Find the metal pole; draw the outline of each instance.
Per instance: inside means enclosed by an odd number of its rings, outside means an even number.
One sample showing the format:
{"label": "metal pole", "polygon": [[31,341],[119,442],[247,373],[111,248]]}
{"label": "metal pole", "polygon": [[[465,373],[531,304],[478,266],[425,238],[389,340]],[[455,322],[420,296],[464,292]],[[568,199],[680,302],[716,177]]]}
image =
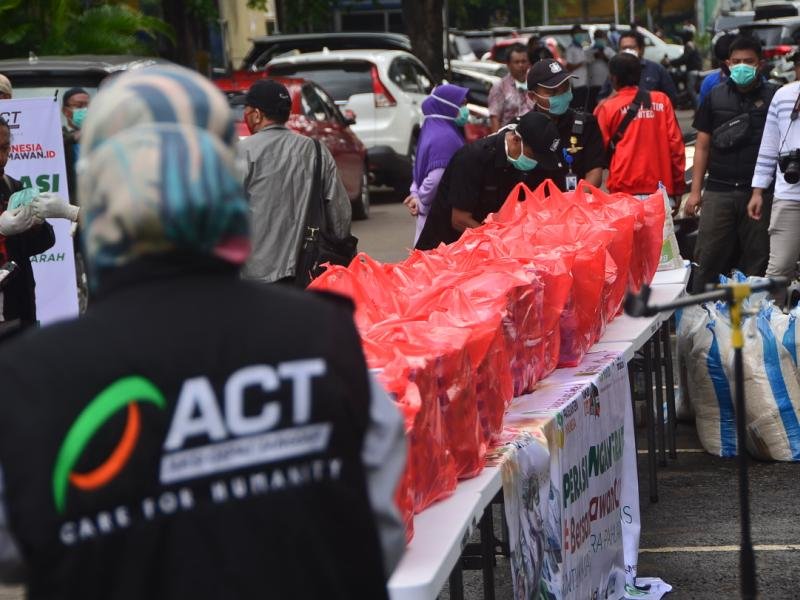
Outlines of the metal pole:
{"label": "metal pole", "polygon": [[[615,25],[619,26],[620,22],[619,21],[619,13],[618,0],[613,0],[614,16],[614,21]],[[545,0],[545,6],[547,6],[547,0]],[[547,14],[546,11],[545,14]]]}
{"label": "metal pole", "polygon": [[520,23],[520,25],[521,29],[525,27],[525,17],[524,0],[519,0]]}
{"label": "metal pole", "polygon": [[543,0],[543,24],[545,25],[549,25],[549,0]]}

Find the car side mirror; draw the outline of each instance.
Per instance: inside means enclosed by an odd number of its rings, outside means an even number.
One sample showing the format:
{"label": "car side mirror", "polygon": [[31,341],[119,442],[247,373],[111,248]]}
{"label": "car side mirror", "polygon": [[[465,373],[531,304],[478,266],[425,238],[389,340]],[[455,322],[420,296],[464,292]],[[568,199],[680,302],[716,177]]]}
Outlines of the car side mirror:
{"label": "car side mirror", "polygon": [[343,112],[344,121],[347,126],[354,125],[356,122],[356,114],[352,110],[348,109]]}

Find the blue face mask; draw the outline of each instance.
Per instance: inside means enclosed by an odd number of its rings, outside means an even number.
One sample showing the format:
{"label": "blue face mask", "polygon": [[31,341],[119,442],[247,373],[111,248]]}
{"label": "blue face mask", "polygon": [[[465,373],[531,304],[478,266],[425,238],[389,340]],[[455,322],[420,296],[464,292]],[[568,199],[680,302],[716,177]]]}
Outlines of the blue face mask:
{"label": "blue face mask", "polygon": [[747,87],[755,80],[757,73],[756,67],[744,64],[738,64],[730,67],[730,77],[733,82],[739,86],[743,87]]}
{"label": "blue face mask", "polygon": [[460,106],[458,114],[454,121],[457,126],[464,126],[468,122],[469,116],[469,110],[467,106]]}
{"label": "blue face mask", "polygon": [[87,108],[74,108],[72,115],[72,122],[76,128],[80,129],[81,128],[87,114],[88,110]]}
{"label": "blue face mask", "polygon": [[[548,112],[554,115],[562,115],[567,111],[573,98],[572,90],[571,89],[564,93],[549,97],[549,105]],[[536,94],[540,99],[545,97]]]}
{"label": "blue face mask", "polygon": [[538,165],[539,162],[526,156],[523,151],[523,145],[522,138],[515,133],[520,140],[521,149],[519,158],[514,159],[509,156],[507,144],[507,138],[505,141],[505,151],[508,162],[517,169],[524,172],[531,171]]}

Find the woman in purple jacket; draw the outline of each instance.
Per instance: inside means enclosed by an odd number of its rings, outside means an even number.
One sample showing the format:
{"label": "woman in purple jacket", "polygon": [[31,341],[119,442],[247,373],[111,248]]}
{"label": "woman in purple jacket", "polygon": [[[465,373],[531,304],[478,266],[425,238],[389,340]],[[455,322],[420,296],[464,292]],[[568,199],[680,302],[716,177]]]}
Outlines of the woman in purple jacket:
{"label": "woman in purple jacket", "polygon": [[469,89],[455,85],[445,84],[436,87],[428,98],[421,104],[424,120],[418,143],[410,194],[404,201],[412,216],[416,217],[415,245],[423,228],[431,204],[435,198],[441,177],[452,156],[465,143],[460,129],[467,121],[469,112],[465,104]]}

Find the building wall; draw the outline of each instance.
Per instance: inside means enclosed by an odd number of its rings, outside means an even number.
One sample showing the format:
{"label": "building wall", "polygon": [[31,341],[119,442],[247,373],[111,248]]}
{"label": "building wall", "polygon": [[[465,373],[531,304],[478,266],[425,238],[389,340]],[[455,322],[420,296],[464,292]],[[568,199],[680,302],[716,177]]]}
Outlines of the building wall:
{"label": "building wall", "polygon": [[219,0],[219,10],[222,30],[224,35],[224,42],[230,63],[234,68],[238,68],[251,46],[251,39],[256,36],[264,35],[275,29],[276,17],[275,0],[267,0],[267,11],[254,10],[247,7],[247,0]]}

